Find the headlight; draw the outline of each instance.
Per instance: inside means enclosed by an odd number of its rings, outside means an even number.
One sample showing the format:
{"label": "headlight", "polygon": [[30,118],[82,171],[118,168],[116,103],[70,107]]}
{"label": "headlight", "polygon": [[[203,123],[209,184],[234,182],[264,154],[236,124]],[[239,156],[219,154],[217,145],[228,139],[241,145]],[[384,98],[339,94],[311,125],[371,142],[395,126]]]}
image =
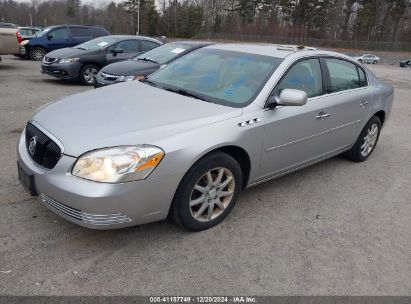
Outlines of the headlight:
{"label": "headlight", "polygon": [[132,76],[119,76],[116,81],[123,82],[131,81],[136,80],[140,79],[138,78],[143,76],[134,76],[134,75]]}
{"label": "headlight", "polygon": [[85,153],[77,160],[72,170],[72,175],[93,181],[109,183],[119,183],[145,179],[158,165],[164,156],[164,151],[157,147],[146,145],[138,146],[122,146],[97,150]]}
{"label": "headlight", "polygon": [[60,58],[58,61],[58,63],[71,63],[76,62],[80,59],[78,58]]}

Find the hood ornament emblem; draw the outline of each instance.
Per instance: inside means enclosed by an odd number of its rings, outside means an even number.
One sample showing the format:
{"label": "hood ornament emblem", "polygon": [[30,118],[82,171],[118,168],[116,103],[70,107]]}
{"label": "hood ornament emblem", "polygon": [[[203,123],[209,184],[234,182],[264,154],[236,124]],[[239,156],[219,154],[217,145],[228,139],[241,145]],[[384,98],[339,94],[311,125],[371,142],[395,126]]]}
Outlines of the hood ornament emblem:
{"label": "hood ornament emblem", "polygon": [[36,151],[37,141],[37,136],[33,136],[30,140],[29,143],[28,150],[31,156],[35,156],[34,155]]}

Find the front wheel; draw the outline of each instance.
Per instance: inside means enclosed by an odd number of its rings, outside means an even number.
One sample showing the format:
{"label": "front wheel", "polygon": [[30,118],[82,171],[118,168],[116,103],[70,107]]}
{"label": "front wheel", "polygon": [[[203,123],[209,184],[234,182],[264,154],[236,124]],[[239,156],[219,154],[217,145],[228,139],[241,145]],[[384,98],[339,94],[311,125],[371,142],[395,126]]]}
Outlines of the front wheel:
{"label": "front wheel", "polygon": [[31,60],[38,61],[42,61],[46,53],[45,49],[44,49],[40,47],[34,47],[34,48],[30,50],[29,56]]}
{"label": "front wheel", "polygon": [[221,152],[217,152],[205,157],[197,162],[186,174],[180,184],[174,197],[170,214],[173,220],[178,224],[189,230],[196,231],[204,230],[212,227],[220,223],[231,211],[235,204],[242,187],[242,172],[240,166],[236,160],[230,156]]}
{"label": "front wheel", "polygon": [[345,153],[345,156],[349,159],[356,162],[362,162],[368,159],[369,156],[371,155],[375,148],[379,138],[381,127],[381,121],[377,116],[373,116],[368,122],[364,128],[361,132],[355,144],[350,150]]}
{"label": "front wheel", "polygon": [[90,85],[88,86],[94,85],[95,81],[95,77],[96,77],[99,71],[99,67],[93,64],[85,64],[80,71],[80,81],[85,85]]}
{"label": "front wheel", "polygon": [[377,64],[378,62],[379,61],[374,61],[373,64]]}

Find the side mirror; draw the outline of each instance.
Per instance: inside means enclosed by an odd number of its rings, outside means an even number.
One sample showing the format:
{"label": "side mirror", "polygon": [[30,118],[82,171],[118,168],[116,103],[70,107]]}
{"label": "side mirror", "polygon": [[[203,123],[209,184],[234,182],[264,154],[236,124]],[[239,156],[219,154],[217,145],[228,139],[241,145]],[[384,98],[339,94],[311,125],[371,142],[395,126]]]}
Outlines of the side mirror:
{"label": "side mirror", "polygon": [[307,93],[301,90],[291,89],[285,89],[281,91],[281,93],[278,102],[279,105],[288,106],[302,106],[306,104],[308,98]]}
{"label": "side mirror", "polygon": [[50,40],[54,37],[50,34],[48,34],[47,37],[48,40]]}
{"label": "side mirror", "polygon": [[111,51],[111,52],[113,55],[114,56],[115,56],[119,53],[123,53],[123,50],[121,49],[116,48]]}
{"label": "side mirror", "polygon": [[291,89],[285,89],[283,90],[282,90],[279,97],[275,96],[270,96],[267,102],[267,107],[269,108],[273,108],[279,105],[286,106],[301,106],[306,104],[308,98],[307,93],[301,90]]}

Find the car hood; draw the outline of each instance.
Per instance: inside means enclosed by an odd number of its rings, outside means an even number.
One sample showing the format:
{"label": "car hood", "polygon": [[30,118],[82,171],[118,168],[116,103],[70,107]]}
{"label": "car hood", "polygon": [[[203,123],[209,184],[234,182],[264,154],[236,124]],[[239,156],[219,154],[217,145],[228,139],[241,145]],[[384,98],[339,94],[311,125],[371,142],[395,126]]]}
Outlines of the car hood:
{"label": "car hood", "polygon": [[126,60],[128,61],[124,61],[107,65],[102,70],[102,72],[113,75],[134,76],[139,74],[137,73],[144,71],[148,69],[152,70],[157,68],[161,65],[146,61],[138,60],[140,61]]}
{"label": "car hood", "polygon": [[34,114],[31,120],[38,124],[57,138],[64,145],[64,154],[72,156],[78,156],[90,150],[106,147],[122,145],[145,144],[152,143],[156,140],[241,115],[242,109],[219,105],[188,97],[153,87],[137,81],[132,81],[85,92],[67,97],[43,107]]}
{"label": "car hood", "polygon": [[96,51],[78,49],[74,48],[64,48],[49,52],[46,56],[52,58],[65,58],[78,57],[95,52]]}

